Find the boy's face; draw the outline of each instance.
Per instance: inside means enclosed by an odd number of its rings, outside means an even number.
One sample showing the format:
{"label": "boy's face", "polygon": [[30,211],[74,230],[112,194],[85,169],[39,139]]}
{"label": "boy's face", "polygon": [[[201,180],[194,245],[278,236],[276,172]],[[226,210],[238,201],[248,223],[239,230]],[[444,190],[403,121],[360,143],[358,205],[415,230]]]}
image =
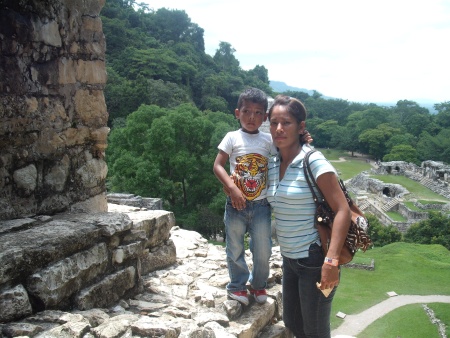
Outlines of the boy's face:
{"label": "boy's face", "polygon": [[266,110],[265,112],[264,105],[259,103],[254,103],[250,101],[245,101],[241,109],[235,109],[235,114],[236,118],[240,120],[240,123],[243,131],[249,133],[258,133],[258,129],[267,118]]}

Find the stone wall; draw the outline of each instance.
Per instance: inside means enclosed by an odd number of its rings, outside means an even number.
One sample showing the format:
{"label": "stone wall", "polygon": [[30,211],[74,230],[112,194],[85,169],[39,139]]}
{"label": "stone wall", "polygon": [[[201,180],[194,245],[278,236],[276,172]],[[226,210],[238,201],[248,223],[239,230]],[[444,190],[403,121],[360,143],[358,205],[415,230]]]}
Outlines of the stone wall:
{"label": "stone wall", "polygon": [[0,221],[0,323],[10,322],[44,310],[54,309],[61,310],[103,308],[117,303],[122,297],[126,298],[142,290],[142,276],[174,264],[176,260],[176,248],[170,237],[170,230],[175,224],[175,217],[170,211],[147,211],[126,213],[113,212],[93,213],[63,213],[50,216]]}
{"label": "stone wall", "polygon": [[105,40],[99,15],[105,0],[86,0],[82,1],[66,0],[0,0],[0,219],[4,220],[43,214],[52,214],[66,210],[107,211],[105,179],[107,174],[107,167],[103,158],[109,130],[107,126],[108,117],[103,92],[106,82],[105,59]]}
{"label": "stone wall", "polygon": [[397,210],[396,211],[409,220],[413,221],[418,222],[422,220],[428,219],[428,212],[415,211],[408,208],[406,205],[402,204],[398,204],[397,206]]}

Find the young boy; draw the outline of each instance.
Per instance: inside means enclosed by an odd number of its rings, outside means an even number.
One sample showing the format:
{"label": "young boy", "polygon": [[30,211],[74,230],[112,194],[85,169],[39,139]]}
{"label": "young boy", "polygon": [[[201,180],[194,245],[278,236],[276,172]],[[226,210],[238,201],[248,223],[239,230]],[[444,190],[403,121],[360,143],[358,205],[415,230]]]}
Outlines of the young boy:
{"label": "young boy", "polygon": [[[250,292],[258,303],[265,303],[267,299],[266,288],[269,271],[269,262],[272,244],[271,235],[271,208],[266,198],[267,186],[268,157],[276,153],[270,133],[259,132],[259,128],[267,118],[268,99],[264,92],[255,88],[249,88],[240,94],[234,116],[240,121],[241,129],[227,133],[218,147],[219,151],[214,163],[213,171],[223,185],[228,194],[225,210],[224,220],[226,235],[226,246],[227,262],[230,280],[226,287],[230,298],[236,300],[245,305],[249,304],[246,283],[250,283]],[[253,259],[253,266],[250,274],[245,258],[244,237],[247,231],[250,235],[250,249]],[[230,160],[230,173],[226,172],[225,165]]]}

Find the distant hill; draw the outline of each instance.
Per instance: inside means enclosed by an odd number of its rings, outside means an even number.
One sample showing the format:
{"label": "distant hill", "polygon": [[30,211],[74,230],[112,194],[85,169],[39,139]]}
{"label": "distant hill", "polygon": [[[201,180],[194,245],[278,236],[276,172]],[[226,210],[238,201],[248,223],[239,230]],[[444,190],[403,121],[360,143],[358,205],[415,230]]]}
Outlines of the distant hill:
{"label": "distant hill", "polygon": [[[304,92],[310,95],[314,95],[314,90],[310,90],[303,88],[301,88],[290,86],[283,82],[279,81],[270,81],[270,86],[274,91],[279,93],[287,91],[297,91]],[[435,103],[428,101],[414,101],[421,106],[429,110],[430,114],[435,114],[438,112],[433,108]],[[361,102],[364,103],[374,103],[380,106],[389,107],[394,106],[398,103],[396,102]],[[322,98],[327,99],[333,99],[333,97],[326,96],[322,95]]]}
{"label": "distant hill", "polygon": [[[283,82],[277,81],[270,81],[270,87],[276,92],[281,93],[287,91],[293,91],[304,92],[310,95],[311,97],[314,93],[314,90],[310,90],[303,88],[294,87],[290,86]],[[324,99],[333,99],[333,97],[326,96],[322,95],[321,97]],[[323,93],[318,92],[321,94]]]}
{"label": "distant hill", "polygon": [[279,93],[287,91],[299,91],[307,93],[312,96],[314,92],[315,91],[302,88],[299,88],[290,86],[283,82],[277,81],[270,81],[270,87],[275,91]]}

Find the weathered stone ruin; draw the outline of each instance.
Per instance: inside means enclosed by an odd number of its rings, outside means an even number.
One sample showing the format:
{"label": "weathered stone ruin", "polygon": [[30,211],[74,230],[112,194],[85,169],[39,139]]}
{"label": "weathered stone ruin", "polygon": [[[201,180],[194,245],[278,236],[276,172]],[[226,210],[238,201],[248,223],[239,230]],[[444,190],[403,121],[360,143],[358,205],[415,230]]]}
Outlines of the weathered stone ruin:
{"label": "weathered stone ruin", "polygon": [[450,198],[450,166],[441,162],[431,161],[429,160],[422,162],[421,167],[414,164],[401,161],[386,162],[382,162],[376,172],[378,174],[397,174],[405,176],[419,182],[433,191],[445,197]]}
{"label": "weathered stone ruin", "polygon": [[103,157],[109,130],[106,124],[108,117],[103,92],[106,82],[105,59],[105,40],[99,13],[105,1],[36,0],[30,1],[2,0],[0,10],[1,65],[0,70],[0,219],[7,219],[72,210],[91,211],[106,211],[105,181],[107,173],[107,167]]}
{"label": "weathered stone ruin", "polygon": [[[414,201],[415,205],[425,211],[413,211],[401,202],[410,192],[401,185],[386,183],[371,177],[366,173],[362,173],[347,181],[347,187],[357,196],[356,201],[362,210],[374,214],[384,225],[393,225],[398,228],[401,232],[406,232],[410,225],[424,219],[428,219],[428,213],[426,209],[450,210],[450,203],[444,204],[428,204],[425,206],[418,201]],[[450,188],[449,184],[450,176],[450,166],[444,164],[440,162],[428,161],[422,162],[421,166],[401,161],[379,162],[377,169],[371,169],[372,173],[380,175],[402,175],[416,181],[436,193],[446,198],[450,198]],[[404,222],[394,221],[385,213],[389,211],[396,211],[407,219]]]}
{"label": "weathered stone ruin", "polygon": [[99,14],[105,0],[31,0],[27,1],[1,0],[0,5],[0,147],[0,323],[18,320],[33,313],[50,309],[88,309],[100,306],[110,306],[120,298],[136,293],[142,288],[142,275],[175,263],[175,247],[169,236],[175,221],[172,213],[155,209],[161,202],[141,199],[143,210],[135,219],[124,214],[108,212],[105,183],[107,168],[104,156],[108,136],[107,113],[103,92],[106,82],[105,59],[105,39]]}

